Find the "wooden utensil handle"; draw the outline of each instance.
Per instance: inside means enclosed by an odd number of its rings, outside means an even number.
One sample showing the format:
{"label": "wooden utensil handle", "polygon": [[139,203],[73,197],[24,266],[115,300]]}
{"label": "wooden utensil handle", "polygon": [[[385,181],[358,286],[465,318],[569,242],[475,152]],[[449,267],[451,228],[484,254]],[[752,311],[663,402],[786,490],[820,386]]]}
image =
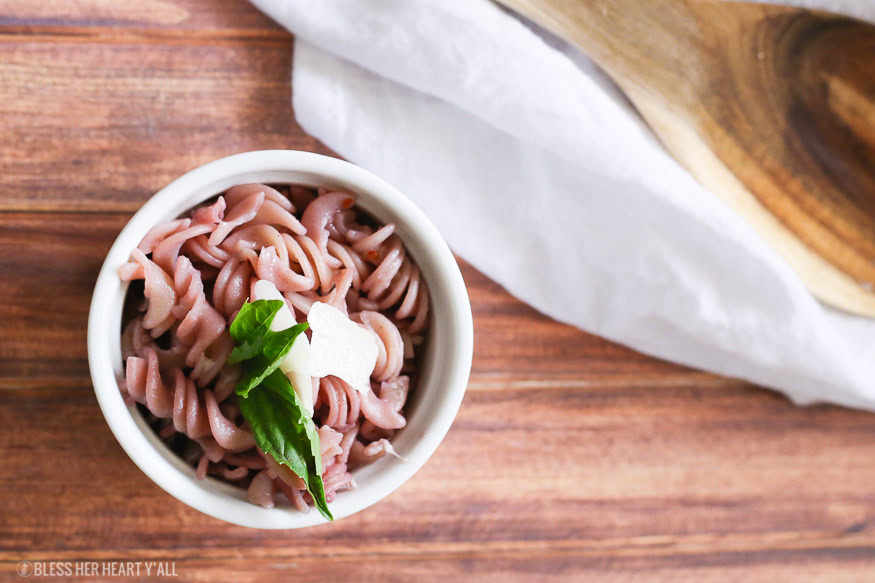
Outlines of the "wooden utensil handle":
{"label": "wooden utensil handle", "polygon": [[723,39],[736,34],[738,26],[752,18],[763,18],[787,12],[786,6],[743,4],[744,18],[735,18],[739,11],[727,11],[721,4],[725,2],[678,0],[496,0],[501,4],[538,24],[579,47],[608,73],[626,91],[666,92],[686,104],[698,100],[698,93],[690,90],[709,81],[701,66],[703,56],[719,60],[723,57]]}
{"label": "wooden utensil handle", "polygon": [[756,228],[762,237],[794,267],[811,291],[824,301],[856,313],[875,316],[875,141],[872,137],[875,102],[875,27],[850,19],[792,7],[707,0],[497,0],[579,47],[615,80],[668,149],[705,187],[715,193]]}

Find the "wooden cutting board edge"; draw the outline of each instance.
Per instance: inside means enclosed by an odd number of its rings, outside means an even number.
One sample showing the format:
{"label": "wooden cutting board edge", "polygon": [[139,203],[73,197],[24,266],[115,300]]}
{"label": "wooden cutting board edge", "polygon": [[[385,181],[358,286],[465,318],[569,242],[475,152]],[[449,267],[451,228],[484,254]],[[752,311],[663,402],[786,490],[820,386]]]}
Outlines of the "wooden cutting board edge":
{"label": "wooden cutting board edge", "polygon": [[735,212],[748,221],[761,238],[788,263],[815,297],[829,306],[863,316],[875,317],[875,295],[863,285],[812,251],[774,215],[766,209],[756,196],[747,189],[710,148],[692,127],[642,94],[629,91],[629,97],[668,150],[694,177],[704,187],[716,195]]}
{"label": "wooden cutting board edge", "polygon": [[[809,247],[771,212],[736,176],[685,118],[665,105],[657,98],[649,97],[645,89],[637,85],[631,76],[620,78],[612,76],[666,148],[704,187],[712,192],[749,223],[765,242],[787,262],[815,298],[832,307],[857,315],[875,317],[875,290],[844,272]],[[551,3],[564,1],[543,2],[538,0],[495,0],[503,7],[533,20],[575,45],[575,34],[582,32],[565,30],[569,23],[550,9]],[[617,58],[618,46],[612,45],[610,49],[600,48],[603,54],[592,55],[595,61],[622,62],[627,56]],[[575,14],[571,24],[584,18],[586,5],[567,4],[564,10]],[[777,6],[767,6],[772,11],[793,8]],[[610,13],[610,6],[602,6],[606,19]],[[590,2],[594,0],[563,0],[567,2]]]}

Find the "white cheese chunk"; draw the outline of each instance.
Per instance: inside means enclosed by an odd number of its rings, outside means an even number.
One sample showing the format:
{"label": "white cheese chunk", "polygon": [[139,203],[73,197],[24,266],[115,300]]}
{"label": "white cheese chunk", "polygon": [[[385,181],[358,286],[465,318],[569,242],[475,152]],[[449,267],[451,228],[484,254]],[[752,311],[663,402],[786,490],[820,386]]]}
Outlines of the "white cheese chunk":
{"label": "white cheese chunk", "polygon": [[273,331],[279,331],[284,330],[293,326],[297,323],[293,314],[285,304],[285,301],[283,296],[272,282],[267,280],[258,280],[253,287],[253,300],[279,300],[284,302],[284,306],[279,310],[271,324],[270,329]]}
{"label": "white cheese chunk", "polygon": [[378,347],[371,333],[351,320],[341,311],[325,303],[315,302],[311,308],[307,318],[312,333],[311,356],[311,374],[316,377],[336,376],[361,392],[370,391],[370,377],[375,367],[378,355]]}
{"label": "white cheese chunk", "polygon": [[[306,334],[298,335],[290,350],[278,367],[289,379],[304,407],[312,414],[314,406],[313,399],[310,346]],[[253,287],[253,300],[283,300],[283,306],[276,315],[270,326],[271,331],[280,331],[292,327],[297,323],[293,313],[287,306],[283,296],[272,282],[265,280],[258,280]]]}

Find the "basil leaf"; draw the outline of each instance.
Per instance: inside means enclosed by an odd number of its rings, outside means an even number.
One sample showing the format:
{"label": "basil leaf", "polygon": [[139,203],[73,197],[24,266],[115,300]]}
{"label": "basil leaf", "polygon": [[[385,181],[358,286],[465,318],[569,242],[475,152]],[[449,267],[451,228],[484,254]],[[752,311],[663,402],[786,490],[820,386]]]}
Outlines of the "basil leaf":
{"label": "basil leaf", "polygon": [[316,426],[300,402],[289,381],[281,371],[275,370],[262,382],[262,390],[251,392],[247,398],[238,399],[241,411],[249,425],[257,445],[267,454],[272,456],[277,462],[287,466],[304,481],[320,513],[328,520],[333,520],[325,499],[324,486],[322,480],[321,447]]}
{"label": "basil leaf", "polygon": [[257,445],[268,455],[289,468],[304,481],[320,513],[328,520],[333,520],[326,502],[322,478],[321,446],[317,428],[299,399],[287,377],[279,370],[279,366],[291,349],[298,336],[309,327],[305,322],[280,331],[270,331],[270,325],[283,305],[282,300],[259,300],[243,305],[231,325],[230,332],[237,345],[228,359],[229,363],[243,362],[243,374],[236,388],[240,409],[251,429]]}
{"label": "basil leaf", "polygon": [[241,308],[229,327],[229,332],[237,345],[233,350],[228,359],[228,363],[232,364],[256,357],[262,352],[266,336],[270,331],[270,326],[279,310],[283,307],[284,302],[280,300],[258,300],[254,302],[246,302]]}
{"label": "basil leaf", "polygon": [[276,369],[291,349],[294,342],[301,333],[308,329],[308,323],[304,322],[295,325],[287,329],[275,332],[271,331],[264,337],[263,355],[269,362],[272,368],[271,372]]}
{"label": "basil leaf", "polygon": [[268,371],[268,362],[264,357],[259,355],[255,358],[249,359],[244,361],[242,374],[235,388],[236,393],[244,398],[248,397],[251,390],[259,385],[267,375],[273,371]]}
{"label": "basil leaf", "polygon": [[262,385],[275,395],[285,401],[288,406],[292,408],[296,416],[292,419],[304,427],[311,444],[311,453],[315,461],[315,469],[318,476],[322,474],[321,446],[317,429],[309,414],[301,402],[290,381],[285,374],[271,374]]}
{"label": "basil leaf", "polygon": [[248,396],[250,390],[260,384],[270,375],[277,370],[280,364],[291,349],[298,335],[308,328],[308,323],[302,323],[281,331],[268,331],[258,343],[261,348],[260,355],[245,362],[243,373],[236,387],[237,393],[244,397]]}

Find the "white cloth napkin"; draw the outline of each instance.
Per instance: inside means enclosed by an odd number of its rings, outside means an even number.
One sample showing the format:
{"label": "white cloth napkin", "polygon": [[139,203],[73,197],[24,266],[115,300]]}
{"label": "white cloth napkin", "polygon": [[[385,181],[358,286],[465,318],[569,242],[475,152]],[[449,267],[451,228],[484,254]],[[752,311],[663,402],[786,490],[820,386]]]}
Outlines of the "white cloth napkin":
{"label": "white cloth napkin", "polygon": [[[875,321],[842,314],[815,301],[788,266],[739,218],[671,159],[605,76],[580,52],[484,0],[253,0],[255,4],[296,35],[293,75],[294,109],[301,126],[340,154],[394,183],[428,214],[456,252],[512,293],[550,316],[659,357],[779,389],[799,403],[823,401],[875,410]],[[820,6],[875,20],[875,3],[821,0]]]}

